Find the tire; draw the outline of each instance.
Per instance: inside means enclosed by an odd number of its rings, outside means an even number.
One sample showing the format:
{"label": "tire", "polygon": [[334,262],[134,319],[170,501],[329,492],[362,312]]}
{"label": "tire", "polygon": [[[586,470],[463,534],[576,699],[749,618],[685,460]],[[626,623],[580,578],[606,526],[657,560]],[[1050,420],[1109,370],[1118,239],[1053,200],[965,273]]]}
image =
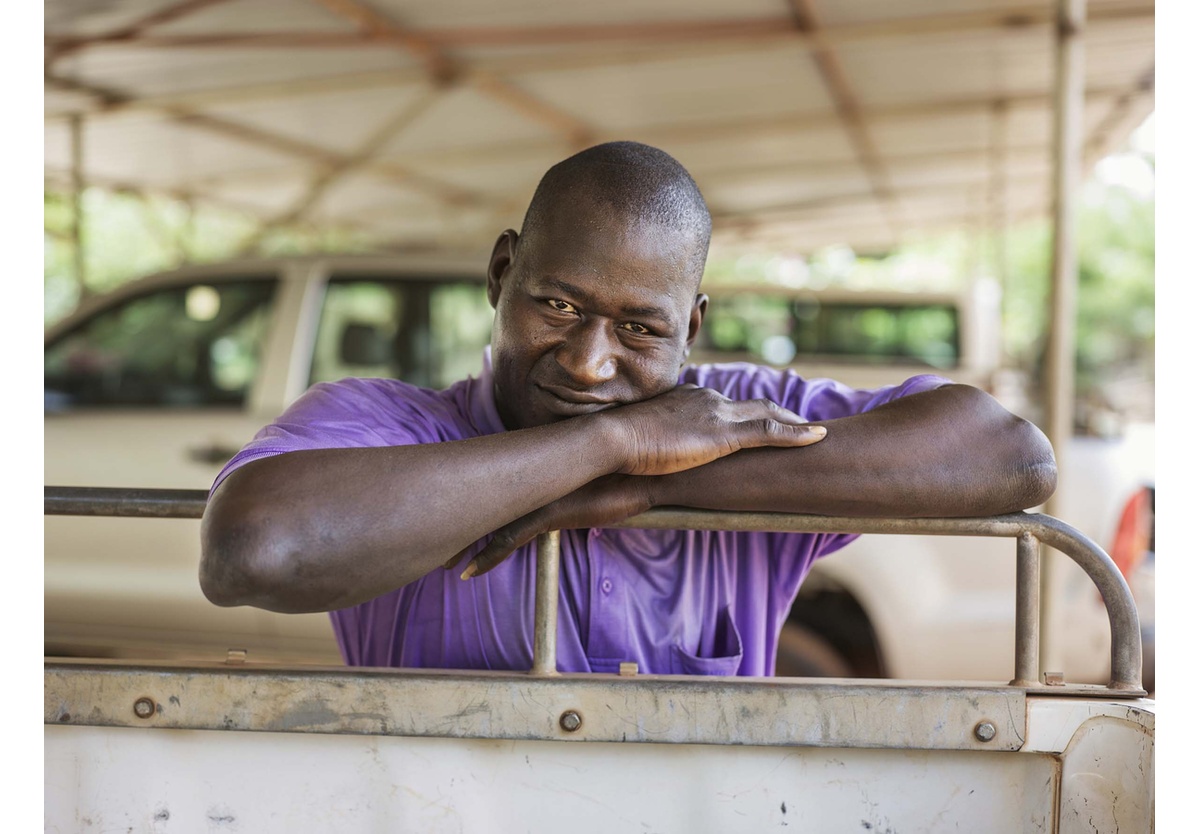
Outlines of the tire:
{"label": "tire", "polygon": [[842,678],[855,676],[848,660],[842,655],[824,638],[808,627],[790,621],[784,624],[780,637],[774,675],[781,677],[837,677]]}

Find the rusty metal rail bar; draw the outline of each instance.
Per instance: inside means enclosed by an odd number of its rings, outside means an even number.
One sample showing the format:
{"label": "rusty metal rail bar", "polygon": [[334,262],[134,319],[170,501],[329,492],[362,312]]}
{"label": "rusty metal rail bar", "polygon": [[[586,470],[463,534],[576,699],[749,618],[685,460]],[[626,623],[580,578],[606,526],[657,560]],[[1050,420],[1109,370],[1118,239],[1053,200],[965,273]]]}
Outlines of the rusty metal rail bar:
{"label": "rusty metal rail bar", "polygon": [[207,492],[203,490],[76,487],[46,486],[44,496],[44,515],[128,517],[153,518],[201,518],[207,502]]}
{"label": "rusty metal rail bar", "polygon": [[[651,529],[717,529],[745,531],[973,536],[1011,538],[1017,540],[1016,667],[1013,685],[1036,686],[1038,632],[1037,601],[1038,564],[1037,545],[1039,541],[1061,551],[1077,563],[1099,589],[1108,614],[1112,640],[1109,690],[1142,693],[1141,678],[1142,654],[1138,616],[1132,594],[1112,559],[1097,545],[1073,527],[1047,515],[1019,513],[983,518],[930,518],[908,519],[834,517],[754,512],[718,512],[679,508],[657,508],[612,527]],[[70,515],[172,518],[200,518],[207,494],[200,490],[174,490],[54,487],[45,487],[45,514]],[[539,576],[535,616],[535,654],[532,672],[539,675],[555,675],[558,538],[556,531],[538,538]]]}

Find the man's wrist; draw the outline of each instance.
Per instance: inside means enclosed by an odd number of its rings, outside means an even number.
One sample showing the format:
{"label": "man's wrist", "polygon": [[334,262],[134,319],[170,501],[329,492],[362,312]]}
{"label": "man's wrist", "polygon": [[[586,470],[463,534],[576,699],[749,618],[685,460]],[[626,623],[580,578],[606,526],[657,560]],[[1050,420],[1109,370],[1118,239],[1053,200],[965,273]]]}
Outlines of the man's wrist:
{"label": "man's wrist", "polygon": [[629,452],[635,447],[629,432],[628,422],[618,415],[606,410],[581,418],[591,422],[589,436],[587,442],[593,444],[593,449],[603,450],[604,458],[604,467],[608,474],[615,474],[623,471],[629,467]]}
{"label": "man's wrist", "polygon": [[679,505],[676,499],[678,481],[680,473],[670,475],[648,476],[633,476],[640,486],[642,502],[647,510],[659,506]]}

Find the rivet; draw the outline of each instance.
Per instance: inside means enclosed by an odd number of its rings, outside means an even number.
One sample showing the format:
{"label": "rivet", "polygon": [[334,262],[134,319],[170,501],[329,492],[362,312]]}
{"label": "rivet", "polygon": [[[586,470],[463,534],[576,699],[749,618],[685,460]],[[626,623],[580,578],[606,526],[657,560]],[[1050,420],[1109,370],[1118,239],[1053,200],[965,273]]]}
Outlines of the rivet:
{"label": "rivet", "polygon": [[981,721],[974,729],[974,734],[977,739],[982,742],[989,742],[996,736],[997,730],[994,724],[988,721]]}
{"label": "rivet", "polygon": [[133,709],[134,713],[138,718],[147,719],[154,715],[156,708],[155,702],[150,697],[141,697],[134,702]]}

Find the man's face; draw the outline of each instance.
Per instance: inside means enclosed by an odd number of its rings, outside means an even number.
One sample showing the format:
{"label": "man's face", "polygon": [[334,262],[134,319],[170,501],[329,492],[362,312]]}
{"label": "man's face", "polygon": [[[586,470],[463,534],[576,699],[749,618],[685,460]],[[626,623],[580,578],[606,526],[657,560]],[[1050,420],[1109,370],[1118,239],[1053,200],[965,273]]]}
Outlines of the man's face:
{"label": "man's face", "polygon": [[519,241],[511,230],[499,238],[489,267],[488,296],[496,310],[492,339],[492,357],[498,409],[507,429],[532,427],[652,397],[673,388],[702,318],[707,299],[695,294],[698,277],[689,269],[696,243],[690,236],[652,224],[631,224],[602,208],[576,204],[554,213],[533,238]]}

